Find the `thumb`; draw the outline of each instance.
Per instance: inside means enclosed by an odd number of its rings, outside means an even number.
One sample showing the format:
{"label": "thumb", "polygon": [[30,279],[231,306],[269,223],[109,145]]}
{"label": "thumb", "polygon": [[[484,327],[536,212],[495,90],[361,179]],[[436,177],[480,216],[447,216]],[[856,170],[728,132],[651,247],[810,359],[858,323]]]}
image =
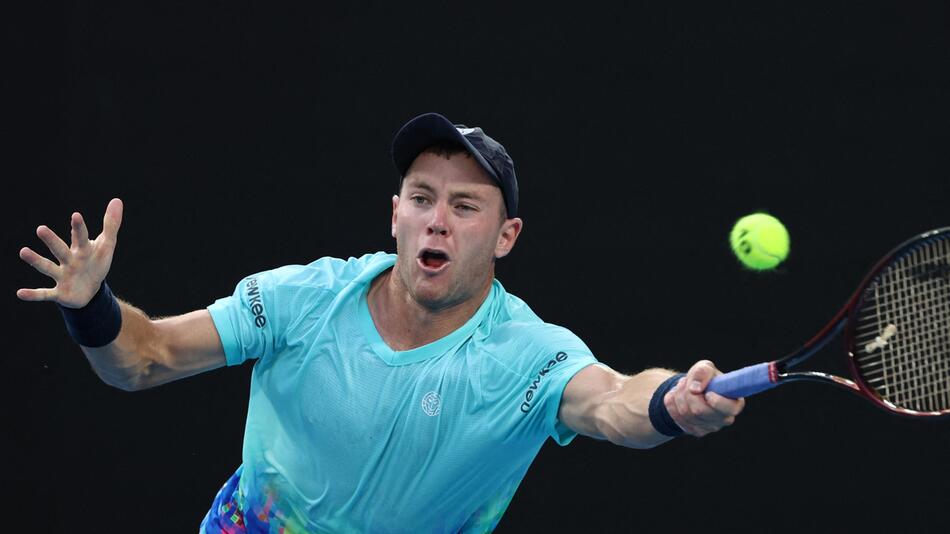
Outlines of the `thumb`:
{"label": "thumb", "polygon": [[699,394],[705,390],[708,384],[717,373],[717,369],[711,361],[705,360],[701,360],[692,366],[687,373],[687,385],[691,393]]}

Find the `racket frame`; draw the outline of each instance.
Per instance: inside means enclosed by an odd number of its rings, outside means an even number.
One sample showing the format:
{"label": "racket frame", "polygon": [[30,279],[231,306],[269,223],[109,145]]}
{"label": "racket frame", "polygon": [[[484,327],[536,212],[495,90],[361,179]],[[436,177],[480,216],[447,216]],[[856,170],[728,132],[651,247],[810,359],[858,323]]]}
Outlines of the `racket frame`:
{"label": "racket frame", "polygon": [[[866,290],[879,274],[907,251],[924,241],[950,233],[950,227],[942,227],[915,236],[901,243],[878,261],[863,279],[847,302],[823,329],[796,351],[780,359],[769,363],[769,378],[776,385],[784,382],[808,380],[833,384],[842,387],[867,398],[885,410],[901,415],[917,417],[936,417],[950,415],[950,409],[943,411],[920,411],[896,406],[892,403],[883,399],[864,379],[857,367],[854,329],[847,326],[854,323],[854,317],[863,302]],[[844,342],[848,365],[853,380],[826,373],[815,371],[788,371],[793,367],[808,359],[823,348],[844,331]]]}

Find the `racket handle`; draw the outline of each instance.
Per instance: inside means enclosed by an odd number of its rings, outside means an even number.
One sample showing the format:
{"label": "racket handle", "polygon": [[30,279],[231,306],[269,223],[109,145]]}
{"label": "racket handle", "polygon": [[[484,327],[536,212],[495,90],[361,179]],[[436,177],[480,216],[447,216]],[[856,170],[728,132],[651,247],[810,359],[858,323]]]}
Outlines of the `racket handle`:
{"label": "racket handle", "polygon": [[751,395],[770,389],[778,385],[774,366],[774,362],[767,362],[745,367],[713,378],[707,386],[706,391],[711,391],[726,397],[734,399]]}

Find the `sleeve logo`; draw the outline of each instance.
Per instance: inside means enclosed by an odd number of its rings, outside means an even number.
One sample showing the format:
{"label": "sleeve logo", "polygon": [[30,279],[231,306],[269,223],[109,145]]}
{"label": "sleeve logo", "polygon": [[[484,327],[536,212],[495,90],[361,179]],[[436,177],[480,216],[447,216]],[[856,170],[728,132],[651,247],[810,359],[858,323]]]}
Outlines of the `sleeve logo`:
{"label": "sleeve logo", "polygon": [[520,408],[523,413],[527,413],[531,410],[533,400],[542,380],[557,364],[566,360],[568,356],[565,352],[561,351],[551,358],[539,372],[529,387],[525,392],[523,401]]}
{"label": "sleeve logo", "polygon": [[254,277],[248,280],[246,287],[246,292],[250,309],[254,317],[254,322],[258,328],[263,328],[266,324],[267,320],[264,314],[264,307],[261,298],[258,282]]}

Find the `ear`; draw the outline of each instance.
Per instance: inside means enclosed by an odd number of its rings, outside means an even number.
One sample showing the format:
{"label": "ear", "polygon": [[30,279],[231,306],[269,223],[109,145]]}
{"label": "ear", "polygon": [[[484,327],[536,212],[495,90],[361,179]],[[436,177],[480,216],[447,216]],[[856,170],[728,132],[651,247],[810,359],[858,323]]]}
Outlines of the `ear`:
{"label": "ear", "polygon": [[499,259],[505,256],[512,250],[523,227],[523,222],[519,217],[505,220],[501,228],[495,249],[495,258]]}
{"label": "ear", "polygon": [[393,195],[392,200],[392,211],[391,230],[391,234],[394,239],[396,236],[397,212],[399,200],[399,195]]}

